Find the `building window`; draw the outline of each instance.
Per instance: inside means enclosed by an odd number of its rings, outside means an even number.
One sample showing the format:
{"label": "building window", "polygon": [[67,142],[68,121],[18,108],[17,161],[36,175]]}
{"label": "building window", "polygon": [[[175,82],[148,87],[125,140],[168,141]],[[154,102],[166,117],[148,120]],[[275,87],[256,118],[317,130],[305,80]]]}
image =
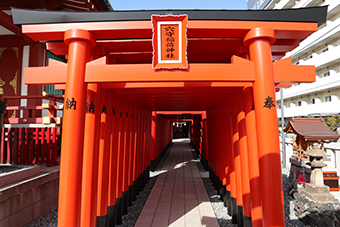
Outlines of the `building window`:
{"label": "building window", "polygon": [[278,105],[278,109],[281,109],[281,105]]}
{"label": "building window", "polygon": [[331,102],[331,96],[326,96],[325,98],[325,102]]}
{"label": "building window", "polygon": [[312,104],[315,104],[315,99],[314,97],[311,101]]}
{"label": "building window", "polygon": [[323,72],[323,77],[325,77],[330,76],[330,72],[328,71],[324,73]]}
{"label": "building window", "polygon": [[328,47],[324,49],[323,48],[322,53],[323,53],[327,51],[328,51]]}
{"label": "building window", "polygon": [[298,101],[297,106],[301,106],[302,105],[301,101]]}

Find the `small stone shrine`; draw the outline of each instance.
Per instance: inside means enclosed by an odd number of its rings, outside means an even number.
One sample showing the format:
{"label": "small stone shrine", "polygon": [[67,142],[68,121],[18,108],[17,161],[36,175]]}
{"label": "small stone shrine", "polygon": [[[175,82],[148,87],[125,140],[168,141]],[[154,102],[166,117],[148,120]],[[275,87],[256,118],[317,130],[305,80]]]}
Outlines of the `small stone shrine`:
{"label": "small stone shrine", "polygon": [[[324,150],[324,143],[331,142],[340,138],[340,136],[329,129],[321,117],[319,118],[291,118],[291,120],[284,131],[287,133],[296,133],[296,138],[293,142],[293,154],[290,160],[291,166],[289,179],[291,194],[294,198],[294,203],[295,214],[304,224],[312,226],[331,227],[340,226],[340,206],[339,202],[333,195],[329,193],[329,187],[324,183],[322,168],[327,165],[322,162],[327,161],[327,155]],[[305,187],[301,187],[300,194],[297,189],[298,175],[303,175],[306,180]]]}
{"label": "small stone shrine", "polygon": [[[293,139],[293,154],[290,160],[291,165],[289,179],[289,187],[291,192],[297,190],[297,186],[298,180],[297,178],[298,174],[302,174],[304,177],[307,183],[310,182],[311,169],[305,164],[309,161],[309,157],[305,154],[312,148],[312,144],[316,143],[320,145],[319,149],[326,154],[324,151],[324,143],[335,141],[340,138],[340,136],[328,128],[328,127],[321,117],[319,118],[296,118],[292,117],[286,128],[283,130],[287,133],[292,133],[296,134],[296,139]],[[324,157],[323,161],[328,161],[330,160]],[[321,174],[322,177],[322,171]]]}
{"label": "small stone shrine", "polygon": [[297,159],[298,161],[302,160],[304,161],[308,161],[308,157],[304,153],[309,150],[315,142],[319,143],[321,145],[320,149],[324,151],[324,143],[330,142],[336,140],[340,138],[340,136],[328,128],[328,127],[321,117],[319,118],[296,118],[292,117],[286,128],[283,130],[287,133],[292,133],[296,134],[296,138],[293,142],[293,153],[292,158]]}
{"label": "small stone shrine", "polygon": [[305,155],[308,155],[310,162],[306,164],[311,166],[311,170],[310,183],[305,183],[305,189],[301,191],[305,195],[310,199],[314,201],[321,202],[332,202],[334,201],[334,197],[333,195],[329,193],[329,187],[325,185],[324,184],[323,178],[322,167],[325,167],[326,165],[323,161],[324,157],[327,156],[324,151],[321,150],[317,145],[318,144],[314,144],[312,149],[305,152]]}

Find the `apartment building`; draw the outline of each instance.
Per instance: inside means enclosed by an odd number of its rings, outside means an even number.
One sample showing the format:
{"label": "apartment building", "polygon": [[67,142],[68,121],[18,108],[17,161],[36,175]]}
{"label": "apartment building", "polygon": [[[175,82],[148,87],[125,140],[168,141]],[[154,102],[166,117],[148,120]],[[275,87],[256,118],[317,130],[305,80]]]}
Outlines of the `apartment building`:
{"label": "apartment building", "polygon": [[251,0],[247,0],[248,9],[284,9],[323,6],[328,5],[328,9],[327,22],[320,26],[317,32],[313,33],[311,36],[300,42],[299,46],[292,51],[287,53],[285,57],[292,57],[293,64],[304,65],[315,65],[316,69],[316,80],[314,83],[302,84],[293,84],[293,87],[282,89],[283,97],[283,106],[281,106],[281,92],[276,93],[278,119],[281,118],[282,107],[286,123],[291,117],[304,116],[329,116],[334,114],[339,115],[340,113],[340,0]]}

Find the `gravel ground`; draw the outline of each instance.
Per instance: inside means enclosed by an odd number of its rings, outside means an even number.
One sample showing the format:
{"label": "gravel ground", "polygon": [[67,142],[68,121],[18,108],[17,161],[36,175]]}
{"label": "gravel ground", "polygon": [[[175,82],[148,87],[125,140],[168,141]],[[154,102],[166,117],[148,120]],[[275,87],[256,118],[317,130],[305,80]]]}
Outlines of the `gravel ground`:
{"label": "gravel ground", "polygon": [[[232,224],[231,217],[227,214],[227,209],[219,198],[218,194],[209,178],[202,178],[203,182],[205,186],[212,205],[214,211],[219,223],[221,227],[235,227],[239,225]],[[287,168],[282,170],[282,177],[284,188],[284,201],[285,219],[285,223],[287,227],[305,227],[307,226],[298,220],[294,213],[293,198],[289,196],[289,191],[287,182],[289,174],[289,169]],[[208,171],[205,171],[201,163],[196,158],[196,163],[198,168],[200,172],[204,173],[208,173]]]}
{"label": "gravel ground", "polygon": [[[159,175],[169,153],[169,149],[159,164],[154,172],[150,172],[150,179],[142,190],[137,197],[137,200],[133,202],[131,207],[128,207],[128,214],[122,217],[122,224],[118,227],[133,227],[138,218],[145,203],[157,179],[158,174]],[[212,205],[214,211],[219,223],[221,227],[236,227],[237,225],[231,223],[231,217],[227,213],[227,209],[219,198],[219,196],[213,186],[209,178],[202,178],[203,182],[205,186]],[[289,169],[282,169],[282,176],[284,188],[284,193],[285,215],[286,226],[297,227],[302,227],[307,226],[298,220],[294,213],[294,208],[292,205],[293,198],[289,196],[288,186],[287,182],[289,174]],[[38,220],[37,220],[26,227],[52,227],[57,226],[57,207],[50,212]],[[207,173],[197,158],[195,156],[196,163],[198,168],[202,175],[206,175]]]}
{"label": "gravel ground", "polygon": [[[143,189],[136,198],[136,201],[133,201],[132,206],[128,208],[128,213],[122,217],[122,224],[118,227],[133,227],[135,224],[152,189],[156,181],[158,176],[161,172],[161,170],[169,154],[171,147],[169,148],[165,154],[163,158],[159,163],[154,172],[150,172],[150,178]],[[43,216],[39,219],[33,222],[25,227],[57,227],[58,209],[54,208],[52,211]]]}
{"label": "gravel ground", "polygon": [[0,166],[0,175],[3,174],[18,170],[26,167],[11,166]]}
{"label": "gravel ground", "polygon": [[29,227],[57,227],[57,219],[58,215],[57,212],[57,208],[54,208],[54,209],[45,215],[43,216],[39,219],[28,225],[26,226]]}

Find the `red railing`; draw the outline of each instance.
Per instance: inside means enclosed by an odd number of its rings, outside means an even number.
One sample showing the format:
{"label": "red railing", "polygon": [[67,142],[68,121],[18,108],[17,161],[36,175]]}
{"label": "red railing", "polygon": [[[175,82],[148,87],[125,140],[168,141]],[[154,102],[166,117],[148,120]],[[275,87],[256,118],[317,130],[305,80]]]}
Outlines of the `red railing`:
{"label": "red railing", "polygon": [[[8,116],[8,113],[5,113],[3,123],[6,124],[20,124],[37,123],[39,124],[46,123],[46,118],[48,121],[48,123],[54,123],[59,124],[61,123],[61,119],[57,117],[57,111],[62,110],[62,106],[56,105],[57,101],[61,102],[65,101],[63,95],[51,95],[45,92],[41,95],[19,96],[3,96],[4,101],[15,101],[18,105],[9,105],[6,107],[6,111],[11,113],[12,115],[12,111],[19,111],[15,116]],[[34,99],[48,99],[50,103],[42,104],[39,106],[20,106],[20,101],[25,100]],[[39,112],[44,109],[47,110],[47,117],[43,118]],[[20,110],[22,112],[22,116],[20,119]],[[33,113],[35,110],[36,114]]]}
{"label": "red railing", "polygon": [[3,128],[2,133],[0,155],[0,163],[3,164],[7,163],[12,164],[46,164],[47,166],[58,165],[58,153],[60,141],[61,128],[50,127],[48,128]]}
{"label": "red railing", "polygon": [[[57,110],[62,110],[62,106],[55,105],[57,101],[62,102],[64,99],[62,95],[51,95],[45,92],[41,95],[17,96],[4,96],[0,95],[0,101],[11,103],[6,108],[7,113],[4,114],[3,123],[6,124],[6,128],[2,127],[0,150],[0,164],[45,164],[48,166],[57,165],[59,164],[58,159],[61,129],[61,127],[56,126],[61,124],[61,118],[57,117]],[[37,99],[37,100],[48,99],[49,103],[43,104],[39,104],[36,106],[19,106],[22,99],[26,100]],[[47,117],[41,117],[41,110],[47,110]],[[15,114],[11,111],[19,111]],[[22,117],[20,117],[20,111],[22,111]],[[41,103],[41,101],[32,103]]]}

